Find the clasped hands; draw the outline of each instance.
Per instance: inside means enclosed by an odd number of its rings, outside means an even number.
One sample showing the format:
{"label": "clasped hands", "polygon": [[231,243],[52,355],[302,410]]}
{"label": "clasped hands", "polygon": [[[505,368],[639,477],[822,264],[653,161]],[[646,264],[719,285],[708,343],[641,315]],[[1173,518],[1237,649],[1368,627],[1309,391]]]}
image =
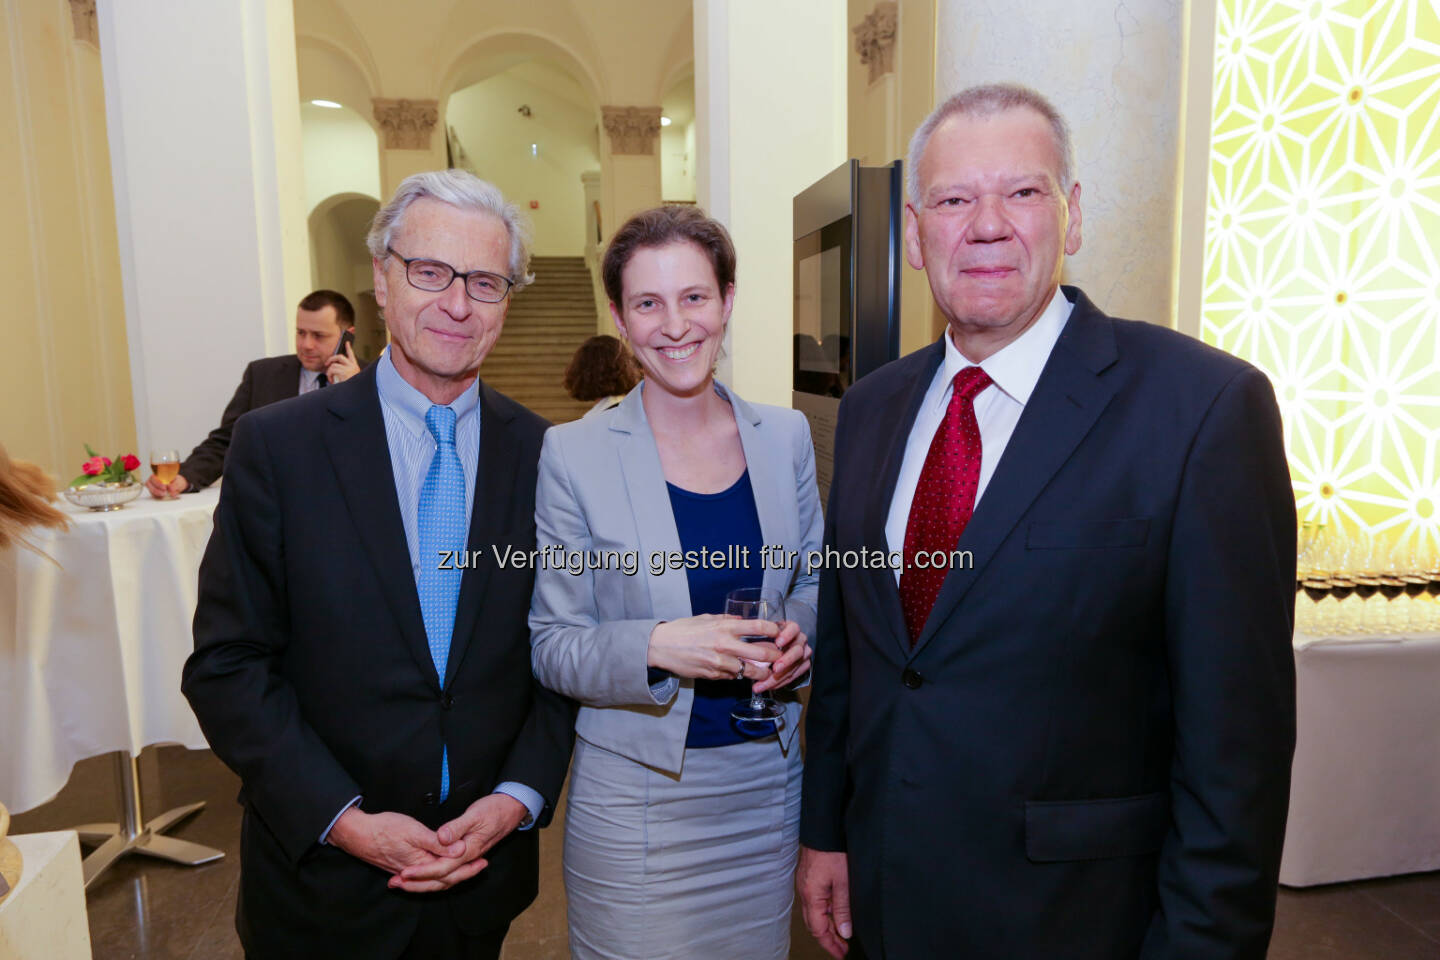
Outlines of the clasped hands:
{"label": "clasped hands", "polygon": [[367,814],[355,807],[346,810],[332,828],[327,841],[354,856],[391,874],[388,887],[414,893],[432,892],[447,889],[480,873],[488,864],[483,855],[521,823],[528,812],[521,802],[505,794],[495,793],[477,799],[461,815],[433,832],[412,817],[394,812]]}
{"label": "clasped hands", "polygon": [[[727,615],[705,614],[659,623],[652,631],[649,642],[648,665],[685,678],[718,680],[747,678],[756,681],[753,688],[756,693],[787,685],[810,670],[812,651],[798,624],[792,621],[747,620]],[[758,635],[774,638],[769,642],[761,641],[747,642],[744,638]]]}

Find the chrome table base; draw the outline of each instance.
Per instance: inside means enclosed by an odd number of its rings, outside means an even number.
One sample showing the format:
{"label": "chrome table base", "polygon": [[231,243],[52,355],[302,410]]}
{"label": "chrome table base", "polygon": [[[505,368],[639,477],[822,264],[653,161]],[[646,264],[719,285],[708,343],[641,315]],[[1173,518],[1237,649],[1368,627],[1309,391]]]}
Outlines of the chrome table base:
{"label": "chrome table base", "polygon": [[121,804],[121,822],[83,824],[75,828],[82,843],[97,847],[83,859],[84,883],[87,890],[104,871],[123,856],[134,853],[191,866],[212,862],[224,856],[224,851],[163,835],[169,830],[204,807],[204,801],[171,809],[145,822],[142,816],[139,791],[137,759],[124,750],[114,753]]}

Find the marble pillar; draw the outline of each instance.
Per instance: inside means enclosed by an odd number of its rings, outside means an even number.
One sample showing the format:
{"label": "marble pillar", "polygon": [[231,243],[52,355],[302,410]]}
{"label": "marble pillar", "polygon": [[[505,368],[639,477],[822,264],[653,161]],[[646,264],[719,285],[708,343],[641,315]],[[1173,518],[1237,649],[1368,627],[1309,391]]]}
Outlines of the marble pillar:
{"label": "marble pillar", "polygon": [[1177,211],[1181,182],[1183,64],[1186,44],[1185,6],[1168,0],[1115,0],[1101,5],[1039,0],[1018,6],[1009,0],[938,0],[935,103],[970,85],[994,82],[1018,82],[1035,88],[1053,102],[1071,125],[1082,192],[1083,244],[1079,253],[1066,261],[1065,282],[1079,285],[1098,306],[1112,314],[1174,326],[1177,259]]}
{"label": "marble pillar", "polygon": [[844,161],[846,154],[846,64],[851,45],[844,6],[803,0],[695,0],[695,50],[697,191],[698,203],[730,229],[738,254],[736,300],[719,375],[748,400],[790,406],[793,288],[793,197]]}
{"label": "marble pillar", "polygon": [[294,351],[294,310],[310,285],[293,13],[290,0],[236,0],[225,4],[159,0],[142,4],[102,3],[97,8],[111,164],[139,455],[154,447],[190,449],[215,426],[249,360]]}

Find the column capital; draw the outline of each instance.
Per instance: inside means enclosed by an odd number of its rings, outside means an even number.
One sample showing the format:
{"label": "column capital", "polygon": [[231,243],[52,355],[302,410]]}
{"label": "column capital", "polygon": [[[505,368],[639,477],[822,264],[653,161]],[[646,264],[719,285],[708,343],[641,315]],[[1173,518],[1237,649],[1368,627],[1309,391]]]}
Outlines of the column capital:
{"label": "column capital", "polygon": [[662,107],[636,107],[602,106],[603,124],[611,142],[611,153],[615,155],[654,155],[655,143],[661,128]]}
{"label": "column capital", "polygon": [[431,147],[431,134],[438,121],[438,100],[432,99],[418,100],[406,99],[374,98],[372,101],[374,116],[384,132],[384,149],[404,149],[427,150]]}
{"label": "column capital", "polygon": [[99,44],[99,38],[96,5],[96,0],[69,0],[74,40],[86,42],[98,48]]}
{"label": "column capital", "polygon": [[872,84],[886,74],[893,73],[898,20],[897,3],[892,0],[879,0],[873,10],[852,31],[855,36],[855,50],[859,55],[861,63],[869,66],[869,80]]}

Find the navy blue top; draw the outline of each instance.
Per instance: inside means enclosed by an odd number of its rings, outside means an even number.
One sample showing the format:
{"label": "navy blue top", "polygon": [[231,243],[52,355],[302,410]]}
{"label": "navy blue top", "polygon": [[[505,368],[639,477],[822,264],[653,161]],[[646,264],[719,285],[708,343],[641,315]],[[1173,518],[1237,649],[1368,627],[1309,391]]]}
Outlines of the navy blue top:
{"label": "navy blue top", "polygon": [[[726,594],[735,589],[761,586],[763,577],[759,556],[762,545],[762,535],[748,470],[728,489],[717,494],[700,494],[666,483],[682,551],[726,552],[727,566],[707,570],[700,565],[685,570],[693,615],[725,613]],[[774,734],[775,721],[737,722],[729,715],[737,700],[749,694],[750,680],[695,681],[695,696],[686,742],[686,747],[710,747],[730,745]],[[749,565],[729,566],[727,561],[744,559],[743,548],[749,548]]]}

